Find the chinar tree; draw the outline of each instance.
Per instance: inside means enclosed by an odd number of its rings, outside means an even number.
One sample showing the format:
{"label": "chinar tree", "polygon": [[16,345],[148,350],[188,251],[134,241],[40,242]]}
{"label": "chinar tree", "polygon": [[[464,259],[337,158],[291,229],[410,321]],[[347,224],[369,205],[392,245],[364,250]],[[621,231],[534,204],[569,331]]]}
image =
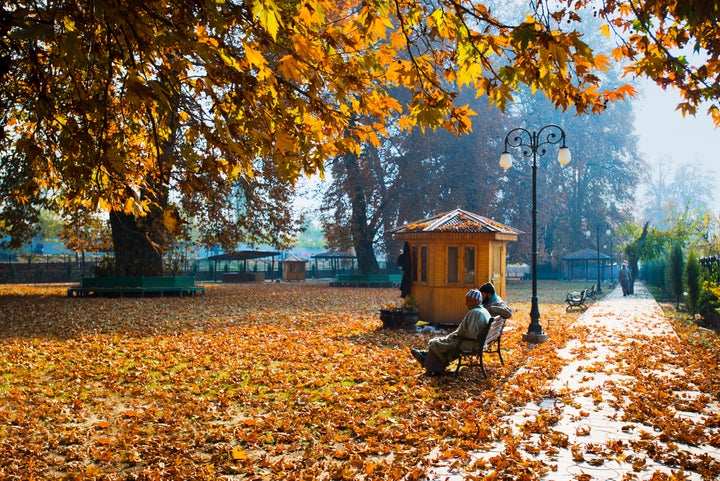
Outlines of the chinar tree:
{"label": "chinar tree", "polygon": [[[166,0],[60,0],[49,2],[18,0],[0,6],[0,233],[14,247],[30,238],[42,207],[67,217],[75,210],[108,212],[119,274],[155,274],[160,272],[163,249],[189,219],[199,224],[208,241],[231,247],[236,240],[282,243],[294,226],[287,207],[293,183],[300,175],[322,172],[326,160],[347,152],[358,154],[363,143],[378,144],[392,115],[399,130],[420,126],[467,133],[473,111],[456,103],[458,88],[468,88],[503,110],[521,85],[544,92],[555,107],[583,112],[601,112],[607,103],[634,92],[627,85],[605,88],[598,74],[611,62],[608,56],[596,55],[573,26],[582,20],[575,10],[590,1],[557,2],[551,11],[543,1],[520,22],[509,24],[498,19],[484,2],[445,0],[434,2],[405,1],[307,0],[190,1]],[[718,89],[702,84],[715,78],[715,53],[705,41],[717,37],[717,11],[688,12],[671,4],[679,26],[654,32],[653,15],[664,19],[665,2],[640,2],[643,15],[638,31],[628,2],[604,2],[602,12],[620,35],[626,27],[630,38],[615,54],[620,58],[631,58],[636,72],[687,87],[687,112]],[[669,49],[647,47],[642,38],[672,46],[696,40],[711,53],[703,68],[685,67],[669,57]],[[401,105],[390,93],[390,88],[407,88],[409,100]]]}
{"label": "chinar tree", "polygon": [[[187,2],[86,2],[17,2],[3,7],[2,84],[0,95],[4,109],[2,119],[0,189],[3,198],[2,227],[12,246],[19,246],[32,232],[37,210],[43,207],[59,212],[69,220],[77,219],[74,213],[104,211],[109,217],[118,275],[161,275],[163,250],[173,236],[181,232],[189,215],[199,227],[207,244],[218,243],[231,247],[241,240],[282,244],[294,225],[287,207],[293,173],[302,167],[293,164],[298,152],[289,147],[285,155],[275,155],[278,136],[269,139],[267,123],[290,136],[312,137],[285,114],[273,115],[267,92],[253,86],[259,82],[244,71],[250,65],[232,41],[243,32],[259,41],[271,36],[262,29],[246,30],[254,15],[236,7],[232,23],[216,16],[222,12],[210,4]],[[304,156],[308,165],[313,165],[312,156]]]}
{"label": "chinar tree", "polygon": [[472,211],[490,215],[496,191],[492,179],[495,166],[483,161],[494,157],[496,146],[494,139],[500,136],[504,129],[503,118],[499,110],[485,107],[486,99],[474,99],[469,94],[461,93],[466,96],[467,104],[477,114],[472,118],[473,132],[459,137],[443,129],[423,132],[419,129],[390,132],[377,147],[372,145],[364,146],[360,155],[340,155],[328,164],[332,180],[324,194],[322,210],[328,246],[344,250],[354,247],[359,270],[365,274],[376,272],[379,268],[376,252],[384,251],[388,268],[392,268],[402,248],[402,243],[393,239],[389,231],[397,226],[461,206]]}

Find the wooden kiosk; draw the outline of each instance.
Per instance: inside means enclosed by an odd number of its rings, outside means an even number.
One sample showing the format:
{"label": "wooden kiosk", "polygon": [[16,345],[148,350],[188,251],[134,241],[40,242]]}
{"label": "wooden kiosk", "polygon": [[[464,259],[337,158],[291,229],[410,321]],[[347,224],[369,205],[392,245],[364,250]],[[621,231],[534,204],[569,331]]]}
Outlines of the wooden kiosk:
{"label": "wooden kiosk", "polygon": [[517,239],[523,232],[474,213],[458,209],[395,228],[391,232],[396,239],[406,241],[411,255],[410,269],[411,283],[411,293],[418,303],[420,320],[436,324],[449,325],[459,324],[467,310],[464,303],[464,296],[470,288],[479,288],[484,282],[492,282],[498,295],[505,298],[506,278],[506,243]]}
{"label": "wooden kiosk", "polygon": [[306,278],[306,260],[294,255],[292,255],[282,261],[282,277],[283,281],[304,281]]}

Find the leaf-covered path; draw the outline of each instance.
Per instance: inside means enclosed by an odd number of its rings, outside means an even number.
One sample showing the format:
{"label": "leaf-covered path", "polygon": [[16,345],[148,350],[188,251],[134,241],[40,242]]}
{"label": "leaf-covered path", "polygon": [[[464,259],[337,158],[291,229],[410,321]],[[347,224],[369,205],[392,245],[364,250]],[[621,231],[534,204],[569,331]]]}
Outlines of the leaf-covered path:
{"label": "leaf-covered path", "polygon": [[526,405],[499,420],[512,434],[482,452],[473,453],[471,461],[461,466],[450,462],[439,462],[431,477],[448,481],[498,475],[500,479],[505,479],[503,466],[510,464],[527,465],[527,479],[537,479],[545,468],[546,474],[541,478],[555,481],[576,480],[711,480],[720,478],[720,409],[717,378],[712,378],[678,335],[657,304],[641,283],[636,283],[636,295],[624,298],[619,288],[591,306],[578,320],[576,327],[587,330],[582,339],[574,339],[557,353],[567,363],[551,384],[547,398]]}

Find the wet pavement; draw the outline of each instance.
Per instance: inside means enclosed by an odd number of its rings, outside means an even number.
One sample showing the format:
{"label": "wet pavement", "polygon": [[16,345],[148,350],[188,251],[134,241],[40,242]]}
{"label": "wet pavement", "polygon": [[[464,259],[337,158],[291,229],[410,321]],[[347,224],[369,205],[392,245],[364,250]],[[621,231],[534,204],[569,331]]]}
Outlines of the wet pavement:
{"label": "wet pavement", "polygon": [[[526,478],[559,481],[684,479],[689,480],[717,479],[707,473],[704,477],[696,472],[680,470],[678,466],[668,466],[655,462],[652,458],[669,458],[639,453],[632,447],[644,442],[664,443],[659,449],[672,455],[688,457],[715,466],[720,462],[720,450],[710,445],[690,445],[666,440],[652,427],[624,419],[622,390],[638,389],[638,381],[623,368],[623,354],[632,343],[648,342],[648,336],[677,336],[659,306],[641,283],[635,283],[635,295],[624,297],[618,287],[593,304],[578,318],[577,323],[589,327],[595,335],[584,341],[572,341],[557,354],[565,360],[565,366],[551,385],[552,392],[562,393],[562,399],[573,401],[564,403],[558,399],[547,399],[540,404],[531,403],[507,415],[501,422],[519,436],[522,426],[542,416],[553,416],[558,419],[552,426],[552,436],[568,437],[551,452],[540,450],[532,454],[521,448],[523,457],[532,461],[539,461],[552,468],[543,476]],[[510,479],[506,477],[482,477],[488,474],[487,467],[483,474],[464,471],[454,460],[436,461],[429,479],[437,481],[457,481],[471,479]],[[672,414],[683,421],[703,426],[708,417],[717,418],[720,408],[717,399],[711,399],[696,411],[678,411]],[[661,361],[663,353],[659,351],[660,361],[655,365],[663,372],[653,372],[655,376],[672,378],[683,376],[682,367]],[[506,452],[506,447],[500,442],[487,451],[473,453],[473,460],[465,465],[470,466],[479,459],[486,459],[491,466],[493,458]],[[693,389],[670,393],[689,402],[706,395]],[[522,445],[526,448],[542,441],[539,434],[526,435]],[[713,430],[712,436],[720,436],[720,428],[702,427]]]}

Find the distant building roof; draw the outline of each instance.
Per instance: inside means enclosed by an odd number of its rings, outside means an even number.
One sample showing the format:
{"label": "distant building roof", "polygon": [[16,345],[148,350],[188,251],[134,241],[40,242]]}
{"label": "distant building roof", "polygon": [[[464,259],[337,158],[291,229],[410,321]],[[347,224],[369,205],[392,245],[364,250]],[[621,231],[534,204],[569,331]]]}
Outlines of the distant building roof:
{"label": "distant building roof", "polygon": [[290,256],[282,260],[284,262],[306,262],[309,260],[300,257],[296,255],[290,255]]}
{"label": "distant building roof", "polygon": [[[578,251],[571,253],[563,257],[563,260],[598,260],[598,251],[591,249],[583,249]],[[600,257],[601,260],[607,260],[611,258],[605,254],[601,252]]]}
{"label": "distant building roof", "polygon": [[434,216],[407,224],[391,230],[390,232],[395,234],[400,233],[425,232],[451,232],[474,233],[498,233],[518,235],[525,233],[519,230],[474,213],[459,209],[438,214]]}

